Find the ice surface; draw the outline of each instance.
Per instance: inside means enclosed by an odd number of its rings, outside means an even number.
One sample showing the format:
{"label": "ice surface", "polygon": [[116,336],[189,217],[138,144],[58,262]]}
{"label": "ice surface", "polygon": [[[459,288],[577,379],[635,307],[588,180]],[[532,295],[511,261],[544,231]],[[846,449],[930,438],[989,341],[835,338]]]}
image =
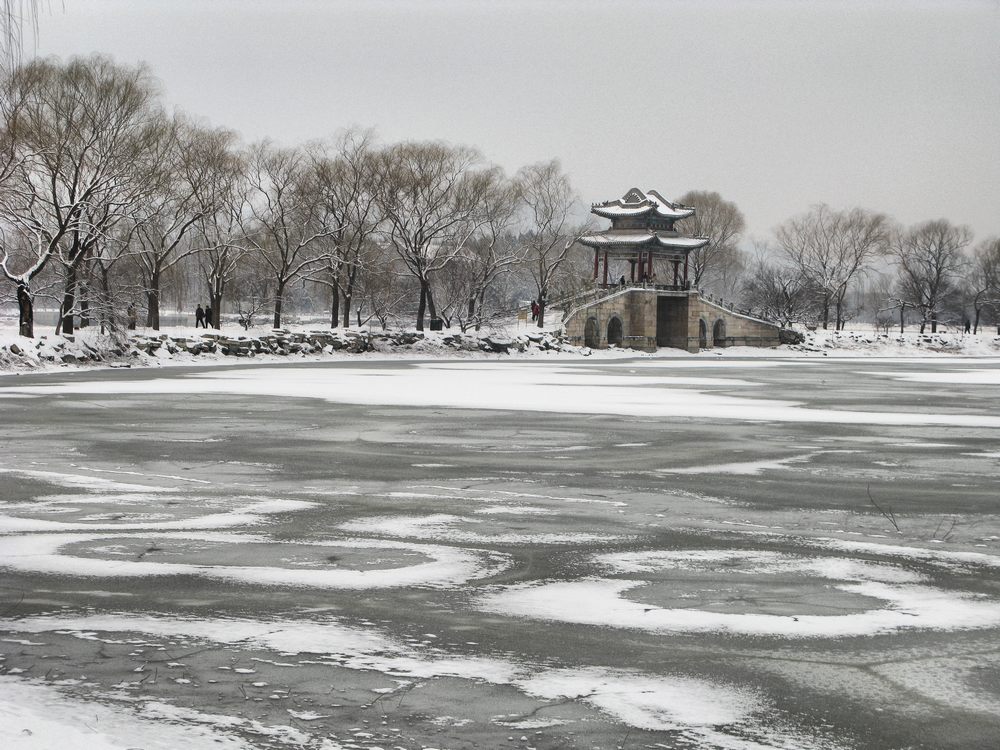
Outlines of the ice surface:
{"label": "ice surface", "polygon": [[136,381],[83,380],[34,386],[7,386],[0,393],[115,395],[220,393],[291,398],[316,398],[338,403],[373,405],[422,406],[638,416],[852,424],[1000,427],[1000,416],[988,410],[981,414],[948,414],[925,411],[889,412],[808,408],[797,402],[726,394],[711,390],[712,383],[700,380],[701,388],[680,386],[668,376],[627,376],[596,372],[588,367],[537,368],[525,363],[509,362],[498,368],[487,364],[424,364],[391,369],[347,368],[283,368],[279,379],[267,368],[209,371],[190,376]]}

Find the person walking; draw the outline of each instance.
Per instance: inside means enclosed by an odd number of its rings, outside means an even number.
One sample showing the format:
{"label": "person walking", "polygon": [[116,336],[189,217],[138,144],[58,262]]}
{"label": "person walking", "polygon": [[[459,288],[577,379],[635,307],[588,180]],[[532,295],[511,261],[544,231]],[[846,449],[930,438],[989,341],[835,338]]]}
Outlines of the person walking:
{"label": "person walking", "polygon": [[207,330],[207,328],[213,327],[213,311],[210,305],[206,305],[204,312],[204,326]]}
{"label": "person walking", "polygon": [[203,309],[199,303],[196,309],[195,313],[196,323],[195,328],[203,327],[207,327],[205,324],[205,314]]}
{"label": "person walking", "polygon": [[537,319],[539,311],[539,306],[536,301],[532,300],[531,305],[531,319],[534,323]]}

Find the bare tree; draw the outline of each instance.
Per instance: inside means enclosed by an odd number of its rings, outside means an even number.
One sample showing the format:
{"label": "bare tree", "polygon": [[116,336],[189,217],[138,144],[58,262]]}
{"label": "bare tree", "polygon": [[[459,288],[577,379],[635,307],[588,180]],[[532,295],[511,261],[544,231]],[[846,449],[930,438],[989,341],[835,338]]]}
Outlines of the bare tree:
{"label": "bare tree", "polygon": [[944,219],[924,223],[896,233],[891,246],[891,252],[897,264],[901,297],[921,313],[921,332],[930,324],[932,332],[936,332],[940,312],[950,296],[955,292],[958,280],[962,273],[964,260],[963,251],[973,239],[972,231],[966,226],[956,226]]}
{"label": "bare tree", "polygon": [[776,230],[776,238],[783,254],[809,281],[819,295],[820,316],[823,328],[828,328],[831,309],[835,309],[835,327],[839,330],[846,321],[844,302],[851,283],[866,271],[873,259],[889,247],[890,225],[886,216],[857,208],[844,211],[835,211],[825,204],[815,206],[807,213],[789,220]]}
{"label": "bare tree", "polygon": [[1000,238],[992,237],[982,241],[973,249],[967,269],[965,282],[970,294],[970,300],[974,309],[973,333],[978,333],[984,310],[991,309],[995,311],[1000,308]]}
{"label": "bare tree", "polygon": [[201,219],[219,209],[222,196],[217,188],[216,162],[203,157],[214,135],[181,116],[162,121],[160,155],[153,166],[152,178],[155,187],[149,196],[138,208],[135,214],[136,259],[142,271],[146,287],[147,325],[155,330],[160,328],[161,283],[164,272],[202,248],[201,243],[191,241]]}
{"label": "bare tree", "polygon": [[353,300],[365,262],[365,250],[371,248],[370,238],[377,229],[379,222],[376,200],[376,153],[373,146],[374,136],[370,131],[347,131],[338,140],[332,158],[324,144],[314,145],[309,151],[314,189],[322,200],[322,207],[328,213],[327,223],[334,229],[323,243],[330,246],[329,252],[323,253],[325,263],[309,274],[309,279],[331,289],[331,327],[336,329],[341,312],[343,327],[349,327]]}
{"label": "bare tree", "polygon": [[26,27],[37,35],[37,27],[39,3],[35,0],[1,0],[0,5],[0,67],[8,69],[13,67],[20,61]]}
{"label": "bare tree", "polygon": [[694,190],[686,193],[677,200],[684,206],[694,206],[696,214],[680,222],[689,235],[710,238],[710,243],[704,247],[694,251],[689,256],[689,277],[693,286],[699,289],[712,290],[724,296],[731,296],[735,280],[745,263],[738,245],[745,226],[745,218],[734,202],[724,200],[718,192]]}
{"label": "bare tree", "polygon": [[558,160],[553,160],[523,167],[515,178],[518,191],[527,214],[527,227],[521,238],[525,250],[526,262],[536,286],[536,301],[539,307],[537,326],[543,328],[545,309],[551,289],[569,255],[571,249],[586,230],[586,225],[573,222],[578,203],[578,199]]}
{"label": "bare tree", "polygon": [[477,222],[479,229],[472,241],[468,242],[461,252],[460,261],[465,273],[462,298],[457,314],[463,332],[472,326],[478,331],[487,317],[486,303],[489,291],[501,277],[523,262],[526,248],[511,231],[520,209],[518,187],[505,177],[498,167],[484,173],[484,178],[488,181],[482,194]]}
{"label": "bare tree", "polygon": [[15,91],[14,100],[23,102],[8,123],[19,156],[13,177],[5,183],[0,211],[15,230],[31,238],[35,250],[33,259],[17,273],[5,265],[5,275],[23,289],[22,298],[30,305],[30,282],[54,259],[63,266],[65,283],[60,324],[64,333],[72,333],[76,301],[77,274],[86,258],[149,189],[147,166],[155,139],[155,90],[147,69],[121,66],[104,57],[75,58],[64,64],[49,60],[36,60],[14,72],[7,83]]}
{"label": "bare tree", "polygon": [[274,292],[273,327],[280,328],[286,288],[290,282],[305,275],[323,262],[322,256],[315,252],[320,240],[333,234],[336,228],[309,179],[309,163],[303,150],[291,148],[279,148],[265,141],[251,147],[248,156],[249,209],[245,235],[253,248],[270,271],[275,283]]}
{"label": "bare tree", "polygon": [[362,282],[358,294],[358,303],[356,307],[356,322],[359,327],[373,319],[377,320],[382,330],[386,330],[391,319],[398,315],[401,305],[407,298],[412,296],[414,283],[411,275],[404,270],[394,267],[404,263],[392,251],[375,246],[372,253],[373,261],[362,278]]}
{"label": "bare tree", "polygon": [[799,269],[789,264],[778,263],[769,259],[770,252],[766,246],[758,245],[744,282],[742,294],[743,303],[758,317],[787,326],[809,320],[816,313],[815,290]]}
{"label": "bare tree", "polygon": [[408,271],[418,282],[420,295],[416,318],[416,328],[423,331],[425,315],[428,311],[432,319],[438,317],[431,286],[431,278],[449,265],[478,227],[477,214],[483,196],[490,184],[489,176],[474,170],[481,156],[473,149],[436,142],[405,142],[381,151],[377,163],[377,200],[383,223],[380,233],[381,241],[393,249]]}
{"label": "bare tree", "polygon": [[197,225],[197,240],[202,248],[198,255],[202,275],[207,286],[212,313],[205,323],[220,330],[223,301],[227,285],[234,277],[242,260],[249,251],[249,244],[243,234],[247,202],[246,163],[243,155],[235,150],[236,135],[229,131],[219,129],[208,132],[198,143],[198,158],[211,167],[207,178],[200,188],[206,192],[199,201],[204,205],[215,205],[215,210],[202,216]]}

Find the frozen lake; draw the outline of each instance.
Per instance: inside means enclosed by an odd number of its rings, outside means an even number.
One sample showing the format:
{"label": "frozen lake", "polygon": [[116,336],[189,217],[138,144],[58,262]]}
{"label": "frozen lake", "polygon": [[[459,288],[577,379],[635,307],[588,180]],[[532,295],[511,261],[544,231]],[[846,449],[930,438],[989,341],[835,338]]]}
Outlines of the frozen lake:
{"label": "frozen lake", "polygon": [[633,360],[351,362],[76,372],[0,377],[3,453],[0,463],[0,739],[4,747],[80,747],[537,748],[995,748],[1000,722],[1000,359],[723,360],[646,358]]}

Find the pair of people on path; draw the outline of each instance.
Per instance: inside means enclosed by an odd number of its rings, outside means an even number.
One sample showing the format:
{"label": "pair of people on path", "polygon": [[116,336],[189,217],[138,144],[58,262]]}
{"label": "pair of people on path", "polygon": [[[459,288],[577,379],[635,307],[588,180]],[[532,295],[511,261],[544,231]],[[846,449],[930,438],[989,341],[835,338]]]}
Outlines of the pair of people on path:
{"label": "pair of people on path", "polygon": [[195,312],[196,322],[196,328],[201,327],[208,329],[212,324],[212,308],[209,306],[203,309],[201,305],[198,305]]}

